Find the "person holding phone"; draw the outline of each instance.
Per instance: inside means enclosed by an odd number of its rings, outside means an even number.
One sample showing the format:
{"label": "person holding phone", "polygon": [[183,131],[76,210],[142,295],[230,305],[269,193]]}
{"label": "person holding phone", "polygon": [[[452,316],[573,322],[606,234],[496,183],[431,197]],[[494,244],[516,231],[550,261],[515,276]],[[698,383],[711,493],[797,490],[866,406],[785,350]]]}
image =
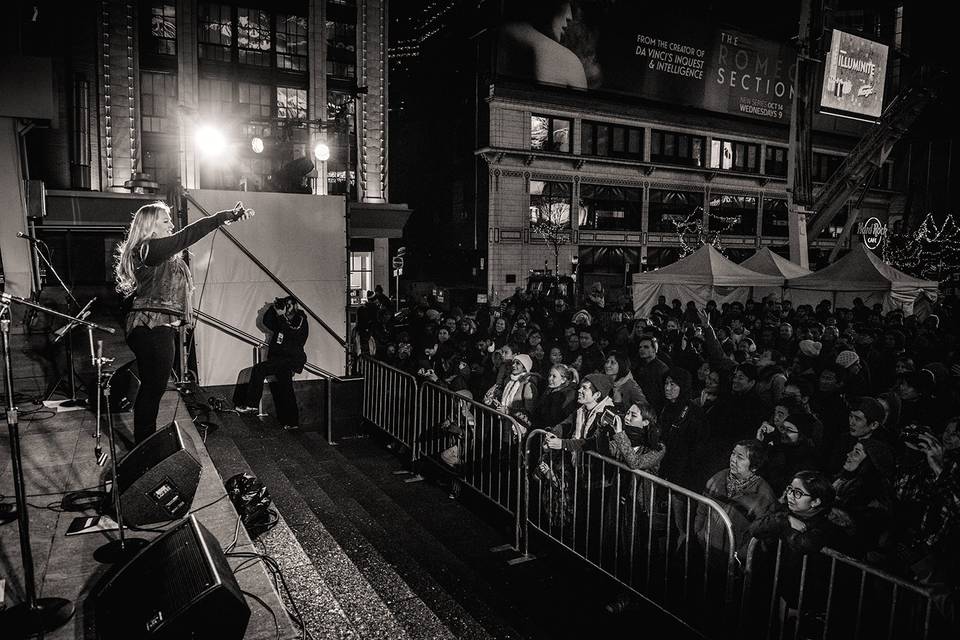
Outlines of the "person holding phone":
{"label": "person holding phone", "polygon": [[184,250],[223,225],[251,218],[255,213],[238,201],[234,207],[197,220],[176,233],[170,207],[160,200],[141,207],[135,212],[126,237],[117,247],[115,257],[116,290],[130,302],[125,324],[127,342],[136,358],[141,384],[134,406],[134,438],[138,444],[155,432],[160,401],[168,383],[176,352],[175,337],[179,326],[193,324],[192,276],[182,254]]}
{"label": "person holding phone", "polygon": [[309,332],[305,314],[293,295],[276,299],[264,314],[263,323],[272,332],[266,360],[254,365],[245,394],[245,403],[236,405],[237,413],[257,413],[262,394],[265,377],[271,375],[276,377],[274,400],[277,412],[277,419],[285,430],[299,429],[299,413],[292,380],[294,374],[302,372],[306,359],[304,348]]}

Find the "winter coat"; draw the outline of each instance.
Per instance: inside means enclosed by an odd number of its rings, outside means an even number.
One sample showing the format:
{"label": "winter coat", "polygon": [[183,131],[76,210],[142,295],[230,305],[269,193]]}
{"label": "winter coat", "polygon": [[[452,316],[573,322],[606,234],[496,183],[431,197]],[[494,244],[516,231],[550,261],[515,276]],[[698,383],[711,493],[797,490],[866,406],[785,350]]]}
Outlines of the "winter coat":
{"label": "winter coat", "polygon": [[[727,481],[730,474],[729,469],[723,469],[712,476],[706,483],[704,495],[716,501],[728,516],[731,522],[735,548],[742,557],[749,539],[747,533],[751,524],[775,503],[776,498],[769,484],[762,477],[756,476],[756,481],[749,483],[742,491],[732,495],[728,494]],[[727,552],[727,539],[723,522],[718,513],[701,502],[697,508],[694,530],[702,541],[706,542],[713,548],[723,552]],[[709,541],[706,537],[709,529]]]}
{"label": "winter coat", "polygon": [[576,392],[576,386],[571,382],[567,382],[553,389],[547,389],[538,402],[533,416],[535,425],[544,428],[549,428],[562,422],[574,413],[577,409]]}
{"label": "winter coat", "polygon": [[632,372],[628,372],[626,376],[618,380],[614,380],[614,385],[610,395],[615,405],[623,409],[627,409],[634,404],[649,404],[643,391],[633,377]]}

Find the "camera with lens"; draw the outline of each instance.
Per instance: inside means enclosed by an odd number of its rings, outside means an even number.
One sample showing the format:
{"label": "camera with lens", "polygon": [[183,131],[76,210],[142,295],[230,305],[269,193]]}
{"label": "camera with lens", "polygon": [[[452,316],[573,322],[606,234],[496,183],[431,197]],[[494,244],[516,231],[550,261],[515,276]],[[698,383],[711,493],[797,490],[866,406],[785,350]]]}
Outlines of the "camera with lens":
{"label": "camera with lens", "polygon": [[919,446],[922,442],[921,435],[925,434],[932,435],[931,431],[926,427],[912,423],[903,427],[901,434],[901,438],[904,443]]}
{"label": "camera with lens", "polygon": [[615,413],[610,409],[606,409],[599,418],[599,427],[609,432],[613,432],[617,418]]}

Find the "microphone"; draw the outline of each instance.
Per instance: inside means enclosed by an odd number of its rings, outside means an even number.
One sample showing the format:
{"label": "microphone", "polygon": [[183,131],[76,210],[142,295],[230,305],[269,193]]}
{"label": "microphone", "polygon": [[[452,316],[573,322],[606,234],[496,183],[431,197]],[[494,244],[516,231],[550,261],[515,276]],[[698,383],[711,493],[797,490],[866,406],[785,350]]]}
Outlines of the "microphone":
{"label": "microphone", "polygon": [[41,243],[42,241],[35,237],[19,231],[16,235],[21,238],[25,239],[30,242]]}

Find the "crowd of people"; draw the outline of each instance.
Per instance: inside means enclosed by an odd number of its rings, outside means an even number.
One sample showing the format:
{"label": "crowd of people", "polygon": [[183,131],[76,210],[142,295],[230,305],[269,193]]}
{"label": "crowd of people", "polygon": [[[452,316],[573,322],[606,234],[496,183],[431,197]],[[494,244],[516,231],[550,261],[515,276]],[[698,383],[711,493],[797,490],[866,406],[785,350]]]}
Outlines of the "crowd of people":
{"label": "crowd of people", "polygon": [[[521,425],[549,430],[546,448],[573,452],[591,450],[713,498],[728,512],[740,550],[754,537],[764,544],[782,542],[795,553],[808,553],[826,546],[855,556],[898,575],[940,589],[939,609],[954,621],[960,569],[960,357],[960,301],[948,295],[923,314],[910,315],[854,300],[851,308],[833,308],[829,302],[798,306],[775,298],[702,307],[661,297],[648,318],[606,309],[601,296],[590,296],[583,308],[572,309],[561,299],[540,299],[520,290],[498,306],[442,309],[429,302],[411,311],[399,327],[371,294],[358,327],[366,352],[390,365],[514,416]],[[705,508],[699,510],[692,530],[708,545],[706,531],[721,531]]]}

